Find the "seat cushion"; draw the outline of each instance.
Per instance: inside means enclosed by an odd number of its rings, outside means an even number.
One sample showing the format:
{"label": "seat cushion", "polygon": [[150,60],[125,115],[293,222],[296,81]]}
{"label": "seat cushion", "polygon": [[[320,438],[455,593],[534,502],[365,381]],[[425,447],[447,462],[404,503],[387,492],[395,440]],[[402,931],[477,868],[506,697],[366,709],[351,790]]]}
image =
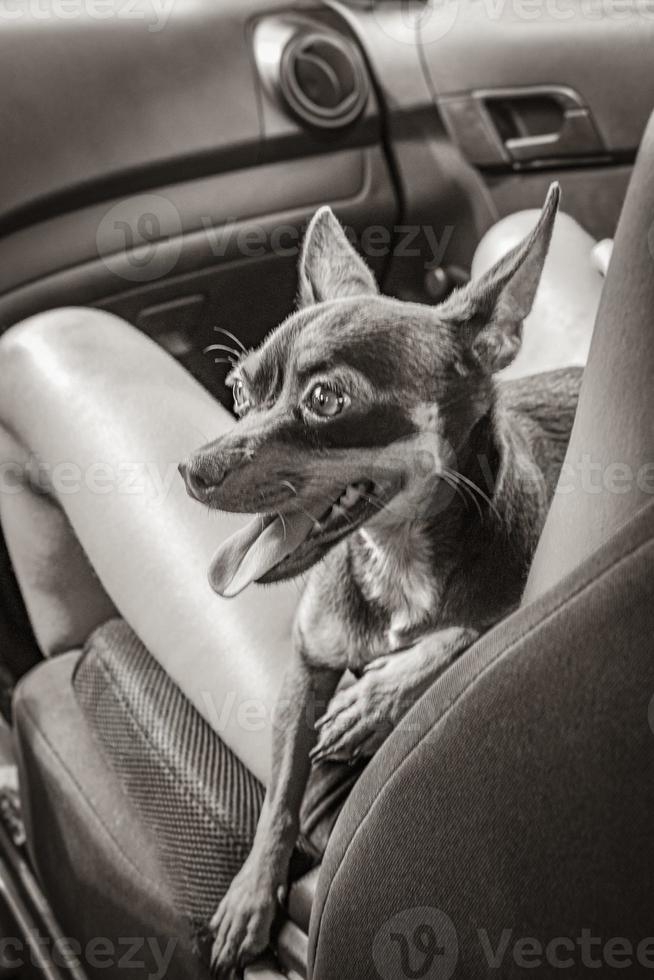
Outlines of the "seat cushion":
{"label": "seat cushion", "polygon": [[93,633],[74,672],[73,683],[76,697],[88,724],[144,827],[148,827],[174,892],[177,907],[187,915],[197,936],[201,934],[250,849],[263,799],[264,788],[223,743],[122,620],[115,619]]}
{"label": "seat cushion", "polygon": [[152,837],[124,793],[116,776],[108,769],[76,699],[72,685],[73,672],[80,655],[73,652],[40,664],[20,682],[15,695],[14,706],[22,801],[30,851],[44,889],[56,913],[64,933],[81,944],[83,966],[92,980],[115,975],[147,978],[168,976],[188,980],[206,980],[210,974],[194,953],[194,940],[188,920],[178,909]]}
{"label": "seat cushion", "polygon": [[[116,618],[99,628],[90,638],[73,674],[73,686],[78,704],[101,749],[104,767],[108,766],[153,842],[163,872],[169,881],[176,910],[187,917],[201,953],[208,954],[206,925],[250,849],[263,800],[264,788],[227,747],[124,622]],[[306,936],[317,875],[309,871],[323,853],[331,828],[362,767],[326,765],[315,768],[303,806],[301,844],[292,861],[288,913],[296,929]],[[295,932],[283,929],[279,937],[280,955],[292,939]]]}
{"label": "seat cushion", "polygon": [[[90,960],[82,959],[90,977],[108,977],[106,953],[94,958],[92,945],[99,935],[113,946],[117,960],[128,955],[126,936],[143,937],[133,977],[206,978],[209,945],[205,924],[248,850],[263,796],[263,788],[222,743],[122,621],[116,619],[95,633],[84,651],[62,655],[35,668],[18,686],[14,703],[21,786],[28,841],[35,866],[65,933],[89,949]],[[277,944],[281,961],[304,973],[308,928],[319,868],[308,870],[309,858],[297,854],[288,902],[289,921],[280,928]],[[324,840],[334,818],[323,797],[342,799],[343,793],[331,772],[322,795],[315,787],[307,813],[319,840]]]}

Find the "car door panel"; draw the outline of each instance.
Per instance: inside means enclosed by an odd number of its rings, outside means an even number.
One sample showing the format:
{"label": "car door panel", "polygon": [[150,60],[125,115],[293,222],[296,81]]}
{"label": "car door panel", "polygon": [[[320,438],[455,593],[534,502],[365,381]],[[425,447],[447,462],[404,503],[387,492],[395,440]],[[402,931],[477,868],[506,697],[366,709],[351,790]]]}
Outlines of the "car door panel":
{"label": "car door panel", "polygon": [[[161,31],[118,16],[119,0],[114,0],[114,17],[104,22],[90,16],[72,21],[19,21],[8,29],[0,19],[0,82],[23,72],[22,114],[11,100],[1,100],[0,117],[10,146],[0,165],[0,331],[17,320],[51,306],[73,303],[114,307],[145,328],[155,330],[152,319],[140,313],[155,305],[158,338],[173,338],[165,322],[180,317],[180,303],[187,298],[186,277],[201,276],[205,315],[214,316],[221,297],[232,329],[256,343],[293,307],[300,232],[316,208],[327,201],[356,232],[372,224],[390,229],[398,217],[393,178],[380,142],[376,95],[365,86],[362,112],[351,124],[326,131],[302,123],[275,92],[267,91],[253,39],[260,24],[283,19],[299,31],[347,38],[348,28],[338,15],[315,3],[297,4],[291,12],[281,0],[234,0],[168,5],[168,20]],[[171,341],[175,351],[187,349],[192,318],[187,310],[184,338]],[[380,275],[386,260],[382,254],[371,262]],[[238,293],[250,290],[239,315]],[[291,246],[274,241],[284,229]]]}
{"label": "car door panel", "polygon": [[[220,296],[243,289],[245,265],[268,256],[272,226],[288,219],[297,233],[318,204],[328,201],[359,231],[372,222],[391,232],[389,254],[371,259],[387,290],[410,299],[429,300],[426,283],[431,265],[468,267],[477,241],[494,220],[511,210],[540,205],[550,179],[561,179],[565,208],[599,238],[612,233],[640,135],[654,97],[654,76],[647,69],[654,24],[643,16],[610,17],[556,16],[551,3],[530,20],[515,3],[457,3],[455,20],[440,35],[426,4],[317,2],[290,4],[277,0],[198,0],[170,6],[164,28],[120,19],[0,23],[0,80],[18,92],[17,100],[0,100],[0,116],[8,149],[0,164],[0,329],[42,308],[67,302],[100,304],[118,309],[147,328],[143,310],[158,306],[159,336],[168,332],[160,323],[180,312],[175,283],[211,270],[220,278]],[[325,29],[357,41],[374,84],[361,117],[344,129],[322,132],[299,121],[269,83],[257,44],[258,32],[271,21]],[[582,158],[512,159],[506,131],[492,132],[497,119],[490,110],[483,124],[494,158],[476,157],[470,147],[475,125],[457,131],[452,108],[533,91],[571,91],[574,127],[588,123],[600,143]],[[260,337],[282,310],[263,295],[293,297],[294,267],[287,255],[258,264],[261,302],[231,326],[247,331],[258,316]],[[234,254],[234,228],[269,236],[262,255]],[[542,104],[529,102],[530,119],[542,120]],[[150,245],[156,257],[143,269]]]}
{"label": "car door panel", "polygon": [[510,87],[565,86],[577,93],[589,109],[606,153],[618,156],[635,152],[654,102],[654,74],[651,70],[651,55],[654,43],[654,13],[642,4],[592,3],[518,3],[463,0],[449,29],[435,7],[429,7],[421,22],[420,34],[426,68],[437,100],[455,94]]}
{"label": "car door panel", "polygon": [[[114,16],[107,19],[80,14],[74,20],[22,18],[12,22],[2,18],[0,34],[0,91],[13,94],[0,100],[0,126],[5,138],[0,167],[0,226],[4,229],[26,223],[34,215],[43,216],[140,183],[174,179],[180,173],[193,174],[195,168],[207,172],[255,163],[260,146],[260,123],[252,64],[246,56],[243,15],[239,0],[200,1],[168,5],[168,18],[163,27],[119,14],[119,3]],[[156,171],[152,178],[143,177],[146,170]]]}

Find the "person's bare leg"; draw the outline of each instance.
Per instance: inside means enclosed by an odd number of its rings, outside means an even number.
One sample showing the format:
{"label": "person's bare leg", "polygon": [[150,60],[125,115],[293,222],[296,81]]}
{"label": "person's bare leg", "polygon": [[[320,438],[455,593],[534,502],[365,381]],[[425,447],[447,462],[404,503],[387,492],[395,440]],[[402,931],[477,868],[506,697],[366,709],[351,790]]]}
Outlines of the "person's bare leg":
{"label": "person's bare leg", "polygon": [[[241,524],[239,518],[209,512],[188,498],[176,465],[191,452],[233,423],[232,417],[163,350],[117,318],[97,311],[72,309],[43,314],[13,328],[0,339],[0,462],[2,477],[0,513],[11,553],[37,634],[45,649],[54,650],[83,641],[86,631],[107,618],[115,607],[191,700],[256,776],[267,781],[272,711],[290,653],[291,628],[298,595],[297,584],[250,588],[235,599],[223,600],[211,591],[205,574],[216,545]],[[46,498],[26,488],[15,493],[19,473],[50,488]]]}
{"label": "person's bare leg", "polygon": [[[533,307],[524,323],[522,347],[515,360],[497,376],[501,379],[521,377],[542,371],[586,363],[596,315],[605,282],[593,258],[594,239],[569,215],[560,212],[557,216],[550,246]],[[480,275],[517,244],[536,224],[540,210],[528,210],[509,215],[490,228],[477,247],[472,264],[472,277]]]}
{"label": "person's bare leg", "polygon": [[90,564],[63,511],[38,485],[38,474],[32,472],[27,452],[4,430],[0,428],[0,519],[9,553],[16,573],[39,646],[46,656],[81,646],[94,628],[117,613]]}

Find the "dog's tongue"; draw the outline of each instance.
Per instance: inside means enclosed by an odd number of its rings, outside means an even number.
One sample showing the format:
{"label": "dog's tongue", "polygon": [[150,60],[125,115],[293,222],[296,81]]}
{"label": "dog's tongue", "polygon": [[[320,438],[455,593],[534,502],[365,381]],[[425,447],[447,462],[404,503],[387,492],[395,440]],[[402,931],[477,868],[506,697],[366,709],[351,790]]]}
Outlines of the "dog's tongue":
{"label": "dog's tongue", "polygon": [[209,570],[209,580],[212,587],[221,596],[233,598],[251,583],[259,579],[299,546],[308,536],[316,522],[309,513],[285,514],[283,523],[279,517],[269,518],[256,517],[243,528],[236,532],[221,545],[213,557]]}

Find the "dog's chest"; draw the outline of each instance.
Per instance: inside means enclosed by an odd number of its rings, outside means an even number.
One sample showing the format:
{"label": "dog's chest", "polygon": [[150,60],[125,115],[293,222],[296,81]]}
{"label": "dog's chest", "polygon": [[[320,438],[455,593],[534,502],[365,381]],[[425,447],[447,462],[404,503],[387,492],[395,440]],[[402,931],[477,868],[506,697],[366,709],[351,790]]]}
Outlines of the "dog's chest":
{"label": "dog's chest", "polygon": [[333,550],[323,563],[313,570],[302,598],[296,621],[305,654],[309,660],[338,669],[359,670],[377,658],[408,646],[423,632],[433,627],[438,620],[444,593],[444,578],[437,574],[429,539],[411,528],[400,535],[390,529],[384,534],[377,527],[373,534],[360,532]]}
{"label": "dog's chest", "polygon": [[442,596],[442,585],[435,574],[431,542],[424,530],[417,525],[410,525],[399,530],[392,528],[360,531],[362,549],[359,554],[355,573],[364,598],[383,613],[382,622],[386,619],[383,642],[389,651],[405,647],[413,635],[436,617]]}

